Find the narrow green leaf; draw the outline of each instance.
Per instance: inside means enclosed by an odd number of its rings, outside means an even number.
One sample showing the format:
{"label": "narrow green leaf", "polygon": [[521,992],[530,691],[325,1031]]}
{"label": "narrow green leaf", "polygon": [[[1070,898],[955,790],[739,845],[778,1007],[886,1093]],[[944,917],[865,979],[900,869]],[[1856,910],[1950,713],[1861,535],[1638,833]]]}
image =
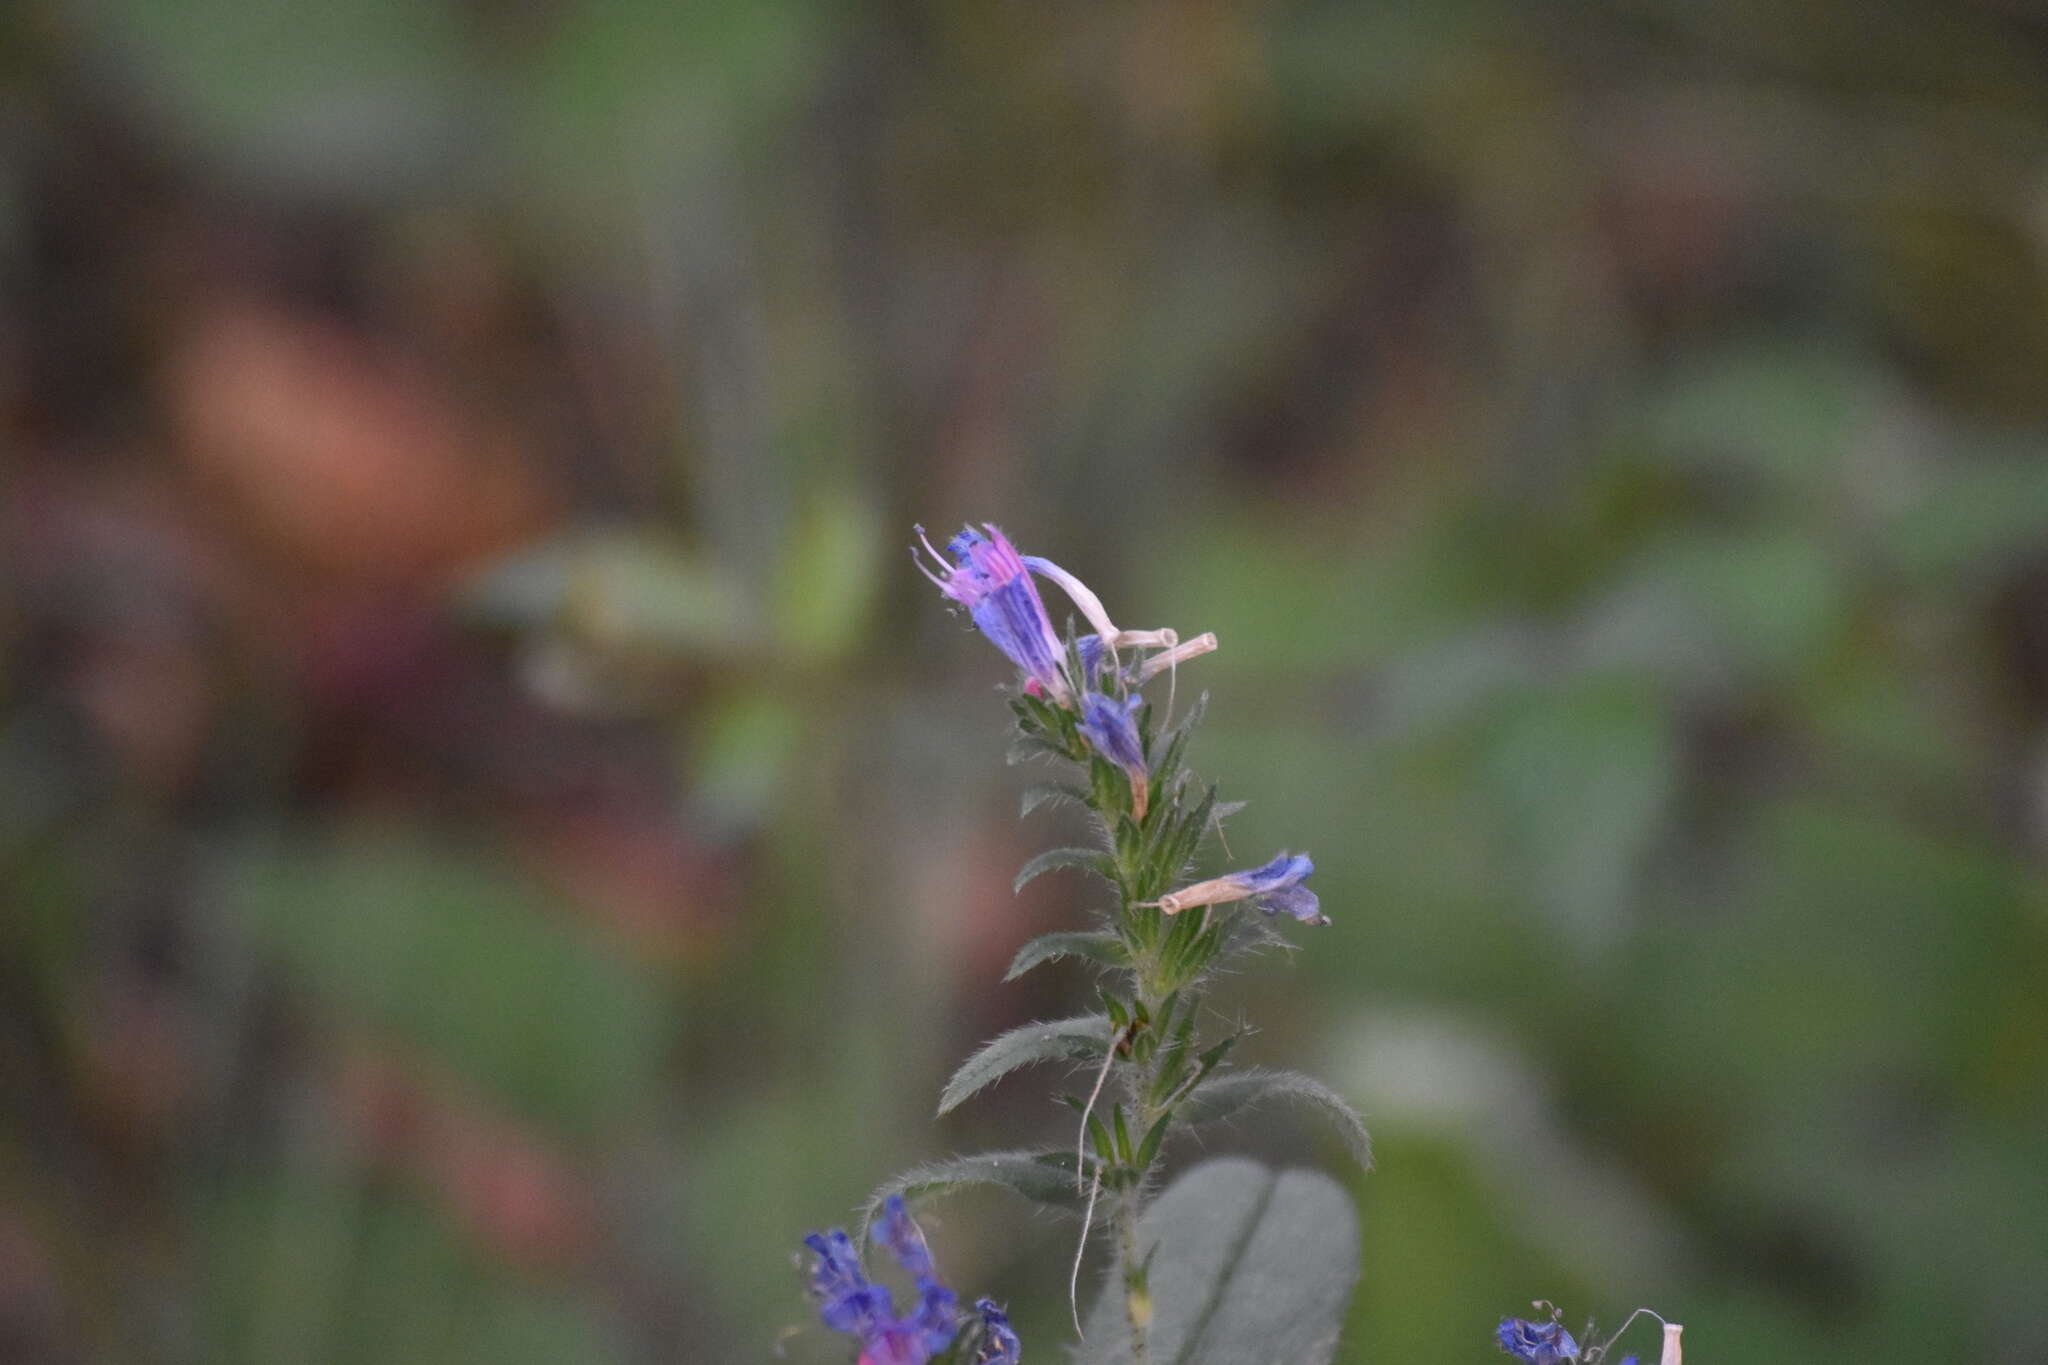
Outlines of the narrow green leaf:
{"label": "narrow green leaf", "polygon": [[1173,1119],[1173,1113],[1163,1114],[1154,1122],[1141,1141],[1131,1165],[1141,1174],[1149,1169],[1154,1160]]}
{"label": "narrow green leaf", "polygon": [[1021,947],[1006,972],[1003,981],[1014,980],[1035,966],[1045,962],[1068,957],[1080,957],[1112,966],[1128,966],[1128,954],[1120,938],[1114,933],[1103,931],[1061,931],[1038,936]]}
{"label": "narrow green leaf", "polygon": [[1185,818],[1175,830],[1172,842],[1163,852],[1155,871],[1161,891],[1190,864],[1198,851],[1216,803],[1216,786],[1211,784],[1192,814]]}
{"label": "narrow green leaf", "polygon": [[1192,1042],[1197,1024],[1197,1011],[1191,1008],[1183,1014],[1170,1033],[1149,1098],[1154,1103],[1160,1103],[1176,1089],[1184,1073],[1188,1049]]}
{"label": "narrow green leaf", "polygon": [[1200,695],[1187,714],[1168,734],[1165,751],[1152,766],[1155,778],[1163,788],[1178,772],[1184,759],[1185,750],[1194,730],[1198,726],[1207,707],[1208,695],[1206,691]]}
{"label": "narrow green leaf", "polygon": [[1112,1122],[1117,1158],[1128,1165],[1131,1161],[1133,1150],[1122,1104],[1118,1103],[1112,1107]]}
{"label": "narrow green leaf", "polygon": [[1013,765],[1019,764],[1038,757],[1051,756],[1065,759],[1069,756],[1063,747],[1037,734],[1027,732],[1016,735],[1012,740],[1006,754],[1006,761]]}
{"label": "narrow green leaf", "polygon": [[1103,1165],[1113,1165],[1117,1159],[1111,1135],[1097,1115],[1088,1113],[1086,1120],[1091,1142]]}
{"label": "narrow green leaf", "polygon": [[1080,787],[1072,783],[1053,781],[1034,784],[1024,790],[1020,798],[1020,818],[1027,817],[1040,807],[1065,802],[1087,805],[1088,793]]}
{"label": "narrow green leaf", "polygon": [[1219,1065],[1240,1038],[1241,1034],[1232,1034],[1203,1052],[1200,1056],[1197,1071],[1197,1084]]}
{"label": "narrow green leaf", "polygon": [[1002,1034],[979,1049],[956,1072],[944,1088],[937,1113],[943,1115],[1008,1072],[1039,1062],[1053,1060],[1074,1061],[1102,1055],[1112,1031],[1108,1020],[1096,1014],[1074,1018],[1028,1024]]}
{"label": "narrow green leaf", "polygon": [[907,1200],[979,1186],[993,1186],[1008,1189],[1041,1206],[1078,1211],[1086,1196],[1076,1189],[1075,1156],[1071,1150],[1011,1150],[952,1157],[918,1166],[890,1178],[871,1195],[862,1212],[863,1233],[889,1195],[901,1195]]}
{"label": "narrow green leaf", "polygon": [[1230,1072],[1199,1084],[1179,1107],[1180,1117],[1189,1124],[1212,1122],[1232,1116],[1242,1110],[1266,1104],[1283,1103],[1309,1108],[1329,1120],[1361,1166],[1371,1166],[1370,1138],[1362,1120],[1349,1103],[1324,1083],[1296,1072],[1263,1068],[1249,1068]]}
{"label": "narrow green leaf", "polygon": [[[1149,1360],[1183,1365],[1327,1365],[1335,1352],[1344,1312],[1359,1272],[1358,1224],[1347,1191],[1322,1173],[1304,1170],[1274,1171],[1250,1160],[1225,1159],[1196,1166],[1167,1188],[1139,1222],[1140,1263],[1154,1310],[1147,1339]],[[1073,1356],[1076,1365],[1132,1365],[1121,1280],[1109,1282],[1091,1311],[1084,1343]]]}
{"label": "narrow green leaf", "polygon": [[1020,869],[1013,882],[1013,892],[1018,891],[1044,873],[1055,870],[1073,868],[1092,872],[1106,880],[1113,880],[1106,856],[1098,850],[1071,846],[1051,849],[1032,858]]}
{"label": "narrow green leaf", "polygon": [[1121,1031],[1129,1024],[1129,1016],[1125,1003],[1105,986],[1099,989],[1099,998],[1103,1001],[1107,1015],[1116,1030]]}

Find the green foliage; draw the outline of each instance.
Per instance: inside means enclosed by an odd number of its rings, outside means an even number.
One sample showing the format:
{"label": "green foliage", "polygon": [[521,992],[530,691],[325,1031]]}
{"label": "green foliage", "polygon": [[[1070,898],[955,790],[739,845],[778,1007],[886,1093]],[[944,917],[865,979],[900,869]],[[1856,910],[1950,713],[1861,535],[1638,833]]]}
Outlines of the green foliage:
{"label": "green foliage", "polygon": [[1054,1021],[1027,1024],[1011,1030],[990,1041],[963,1063],[946,1085],[937,1110],[941,1116],[1011,1071],[1036,1063],[1055,1060],[1078,1061],[1101,1056],[1112,1035],[1112,1022],[1103,1016],[1091,1015]]}
{"label": "green foliage", "polygon": [[1108,879],[1113,877],[1113,862],[1100,851],[1075,847],[1063,847],[1046,851],[1028,860],[1018,872],[1013,882],[1013,890],[1019,890],[1048,871],[1070,869],[1089,871]]}
{"label": "green foliage", "polygon": [[1109,966],[1128,966],[1128,957],[1122,939],[1114,933],[1105,931],[1057,931],[1035,937],[1019,949],[1002,978],[1006,982],[1014,980],[1037,965],[1065,958],[1078,957]]}
{"label": "green foliage", "polygon": [[[1150,1315],[1146,1359],[1186,1365],[1323,1365],[1332,1359],[1359,1267],[1358,1227],[1349,1197],[1340,1185],[1318,1173],[1301,1170],[1277,1172],[1245,1159],[1221,1159],[1193,1167],[1166,1189],[1139,1222],[1137,1232]],[[1123,1283],[1106,1284],[1089,1317],[1075,1365],[1127,1365],[1139,1358],[1131,1350]]]}
{"label": "green foliage", "polygon": [[862,1232],[890,1194],[910,1200],[977,1187],[995,1187],[1010,1191],[1043,1208],[1078,1212],[1085,1202],[1085,1192],[1076,1179],[1075,1154],[1070,1150],[1013,1150],[952,1157],[924,1164],[898,1174],[877,1188],[863,1207]]}
{"label": "green foliage", "polygon": [[1371,1141],[1362,1119],[1347,1101],[1322,1082],[1297,1072],[1260,1068],[1226,1071],[1195,1089],[1179,1107],[1180,1118],[1191,1126],[1228,1119],[1244,1110],[1270,1104],[1300,1105],[1327,1119],[1360,1166],[1371,1166]]}
{"label": "green foliage", "polygon": [[643,1105],[655,1085],[669,1014],[664,994],[646,970],[625,961],[541,900],[534,888],[485,855],[461,856],[406,840],[363,834],[326,843],[249,843],[225,853],[218,867],[226,911],[236,931],[335,1017],[399,1043],[516,1112],[583,1134],[616,1122]]}

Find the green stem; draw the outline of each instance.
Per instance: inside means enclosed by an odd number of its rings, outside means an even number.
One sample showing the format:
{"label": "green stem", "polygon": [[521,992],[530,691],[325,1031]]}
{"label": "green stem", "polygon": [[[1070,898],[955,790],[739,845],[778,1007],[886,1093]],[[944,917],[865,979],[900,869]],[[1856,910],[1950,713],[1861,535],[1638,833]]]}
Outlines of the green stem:
{"label": "green stem", "polygon": [[1147,1333],[1152,1314],[1149,1288],[1144,1281],[1137,1251],[1137,1227],[1139,1212],[1140,1193],[1135,1184],[1126,1188],[1119,1196],[1116,1221],[1119,1253],[1119,1267],[1123,1285],[1132,1359],[1138,1365],[1144,1365],[1148,1358]]}

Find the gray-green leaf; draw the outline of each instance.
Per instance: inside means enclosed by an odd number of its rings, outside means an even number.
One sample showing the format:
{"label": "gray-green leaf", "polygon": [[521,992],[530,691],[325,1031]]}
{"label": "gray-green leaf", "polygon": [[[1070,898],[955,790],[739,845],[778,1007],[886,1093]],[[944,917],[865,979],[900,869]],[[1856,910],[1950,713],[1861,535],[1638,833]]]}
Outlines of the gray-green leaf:
{"label": "gray-green leaf", "polygon": [[1020,798],[1020,818],[1027,816],[1040,807],[1065,802],[1086,805],[1089,795],[1087,791],[1071,783],[1056,781],[1036,784],[1025,789]]}
{"label": "gray-green leaf", "polygon": [[1008,1189],[1042,1206],[1078,1211],[1083,1200],[1075,1175],[1075,1155],[1072,1151],[1012,1150],[957,1156],[923,1164],[890,1178],[873,1192],[862,1211],[863,1232],[889,1195],[900,1195],[907,1200],[978,1186],[993,1186]]}
{"label": "gray-green leaf", "polygon": [[1346,1100],[1325,1084],[1301,1073],[1264,1068],[1249,1068],[1226,1072],[1203,1083],[1177,1109],[1181,1119],[1191,1125],[1216,1121],[1261,1104],[1284,1103],[1310,1108],[1328,1119],[1362,1166],[1371,1166],[1370,1138],[1361,1118]]}
{"label": "gray-green leaf", "polygon": [[1061,931],[1038,936],[1021,947],[1004,975],[1004,981],[1013,980],[1040,963],[1068,957],[1080,957],[1112,965],[1127,965],[1127,957],[1121,941],[1115,933],[1097,931]]}
{"label": "gray-green leaf", "polygon": [[1032,858],[1020,869],[1013,882],[1013,891],[1019,891],[1031,881],[1048,871],[1071,868],[1090,871],[1107,878],[1107,856],[1098,850],[1079,847],[1062,847],[1049,850]]}
{"label": "gray-green leaf", "polygon": [[[1358,1227],[1350,1199],[1342,1187],[1322,1173],[1305,1170],[1277,1172],[1247,1159],[1222,1159],[1194,1167],[1165,1191],[1139,1222],[1139,1255],[1150,1257],[1148,1359],[1158,1365],[1327,1365],[1335,1352],[1342,1318],[1359,1270]],[[1075,1365],[1129,1365],[1132,1360],[1121,1280],[1113,1276],[1094,1306]]]}
{"label": "gray-green leaf", "polygon": [[946,1085],[937,1111],[941,1116],[1004,1075],[1023,1066],[1050,1060],[1082,1060],[1102,1056],[1112,1032],[1110,1021],[1100,1014],[1027,1024],[1011,1030],[990,1041],[963,1063]]}

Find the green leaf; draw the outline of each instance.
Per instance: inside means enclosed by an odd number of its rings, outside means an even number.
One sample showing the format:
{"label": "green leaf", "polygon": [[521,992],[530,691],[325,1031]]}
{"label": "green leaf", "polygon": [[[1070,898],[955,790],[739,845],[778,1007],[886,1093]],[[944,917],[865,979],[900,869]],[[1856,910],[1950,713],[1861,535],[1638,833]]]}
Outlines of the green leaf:
{"label": "green leaf", "polygon": [[1221,1120],[1249,1108],[1273,1102],[1309,1107],[1329,1119],[1361,1166],[1371,1166],[1370,1138],[1360,1116],[1340,1095],[1318,1080],[1296,1072],[1263,1068],[1249,1068],[1229,1072],[1200,1084],[1179,1107],[1177,1112],[1186,1123],[1197,1124]]}
{"label": "green leaf", "polygon": [[1101,1015],[1092,1015],[1023,1025],[993,1039],[962,1064],[945,1087],[937,1112],[943,1115],[1007,1073],[1027,1065],[1050,1060],[1081,1060],[1102,1055],[1111,1034],[1111,1023]]}
{"label": "green leaf", "polygon": [[1190,813],[1184,815],[1170,834],[1162,838],[1153,863],[1148,870],[1147,890],[1150,896],[1165,891],[1171,883],[1192,861],[1207,830],[1216,802],[1216,787],[1212,784],[1206,790],[1203,798]]}
{"label": "green leaf", "polygon": [[1041,1206],[1078,1211],[1085,1202],[1085,1190],[1079,1187],[1075,1173],[1075,1154],[1070,1150],[1011,1150],[952,1157],[920,1165],[890,1178],[877,1188],[862,1209],[862,1233],[890,1195],[900,1195],[907,1200],[974,1187],[997,1187],[1007,1189]]}
{"label": "green leaf", "polygon": [[1105,855],[1097,850],[1072,846],[1051,849],[1032,858],[1020,869],[1013,882],[1013,892],[1018,891],[1042,874],[1055,870],[1071,868],[1093,872],[1107,880],[1110,876],[1108,861]]}
{"label": "green leaf", "polygon": [[[1327,1365],[1335,1351],[1344,1312],[1359,1272],[1358,1227],[1350,1199],[1342,1187],[1322,1173],[1304,1170],[1277,1172],[1251,1160],[1223,1159],[1194,1167],[1165,1191],[1140,1221],[1138,1240],[1147,1268],[1152,1315],[1148,1336],[1148,1360],[1177,1365]],[[1132,1365],[1122,1283],[1112,1278],[1091,1311],[1085,1342],[1074,1357],[1076,1365]]]}
{"label": "green leaf", "polygon": [[1012,961],[1002,980],[1012,981],[1040,963],[1070,957],[1081,957],[1113,966],[1128,966],[1128,957],[1121,940],[1116,934],[1104,931],[1061,931],[1038,936],[1022,946]]}
{"label": "green leaf", "polygon": [[1141,1174],[1149,1169],[1157,1154],[1172,1120],[1171,1113],[1159,1116],[1141,1141],[1131,1165]]}
{"label": "green leaf", "polygon": [[1020,798],[1019,818],[1027,817],[1042,806],[1064,802],[1072,802],[1086,806],[1088,799],[1087,791],[1072,783],[1054,781],[1035,784],[1025,789]]}
{"label": "green leaf", "polygon": [[222,848],[213,867],[221,925],[299,988],[325,1018],[393,1040],[516,1115],[576,1133],[599,1132],[638,1110],[656,1085],[673,1012],[661,981],[563,910],[495,844],[443,845],[367,830],[344,830],[327,839],[251,839]]}

